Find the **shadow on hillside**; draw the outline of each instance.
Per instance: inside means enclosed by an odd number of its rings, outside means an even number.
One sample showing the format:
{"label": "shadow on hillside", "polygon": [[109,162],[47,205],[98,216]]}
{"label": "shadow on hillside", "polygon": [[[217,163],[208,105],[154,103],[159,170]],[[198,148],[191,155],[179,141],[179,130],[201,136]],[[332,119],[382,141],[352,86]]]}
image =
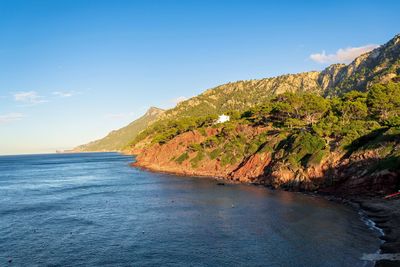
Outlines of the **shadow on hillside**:
{"label": "shadow on hillside", "polygon": [[[272,160],[264,169],[264,173],[259,177],[255,178],[255,182],[259,181],[261,184],[272,185],[278,185],[282,188],[292,190],[310,190],[317,189],[323,192],[330,193],[348,195],[382,195],[395,192],[400,189],[400,153],[397,152],[400,141],[400,135],[395,131],[389,132],[389,128],[382,128],[374,131],[357,139],[347,146],[348,152],[340,159],[340,163],[335,167],[331,167],[324,170],[321,175],[315,178],[308,172],[310,169],[299,167],[292,169],[288,163],[281,160],[274,155],[278,152],[272,152]],[[283,174],[288,171],[292,172],[294,179],[279,179],[282,177],[276,177],[277,173]],[[379,156],[379,151],[375,151],[372,155],[367,152],[380,148],[390,148],[386,155]],[[288,143],[286,139],[277,146],[276,151],[283,149]],[[355,151],[360,151],[361,153],[354,155]],[[365,149],[366,155],[361,152]]]}

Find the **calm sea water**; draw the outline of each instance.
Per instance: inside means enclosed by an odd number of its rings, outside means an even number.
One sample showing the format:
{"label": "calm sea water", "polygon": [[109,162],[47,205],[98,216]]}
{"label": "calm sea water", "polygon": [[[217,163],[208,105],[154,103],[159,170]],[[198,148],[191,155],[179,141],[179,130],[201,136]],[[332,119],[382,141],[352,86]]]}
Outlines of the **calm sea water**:
{"label": "calm sea water", "polygon": [[74,154],[11,156],[0,157],[0,266],[369,266],[373,263],[360,260],[363,254],[377,252],[379,245],[377,235],[364,224],[357,213],[346,207],[320,199],[293,193],[273,191],[260,187],[241,185],[218,186],[213,179],[187,178],[142,171],[128,166],[133,158],[112,153],[94,153],[90,154]]}

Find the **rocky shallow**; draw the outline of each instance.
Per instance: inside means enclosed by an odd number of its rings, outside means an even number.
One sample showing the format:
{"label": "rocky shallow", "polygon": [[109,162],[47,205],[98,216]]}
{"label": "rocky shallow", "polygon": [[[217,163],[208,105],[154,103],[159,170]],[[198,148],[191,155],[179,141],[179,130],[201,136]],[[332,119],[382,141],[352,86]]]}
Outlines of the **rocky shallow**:
{"label": "rocky shallow", "polygon": [[376,262],[376,266],[400,266],[400,197],[396,199],[368,198],[362,198],[352,199],[353,202],[358,204],[361,209],[375,224],[379,228],[383,230],[384,234],[380,238],[384,241],[381,246],[381,255],[387,255],[386,259],[379,260]]}

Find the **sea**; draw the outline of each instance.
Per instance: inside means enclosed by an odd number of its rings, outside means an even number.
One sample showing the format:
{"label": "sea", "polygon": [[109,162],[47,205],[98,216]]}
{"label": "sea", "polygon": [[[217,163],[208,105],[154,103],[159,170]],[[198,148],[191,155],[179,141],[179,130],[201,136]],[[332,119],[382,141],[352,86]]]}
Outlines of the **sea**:
{"label": "sea", "polygon": [[112,153],[82,153],[78,154],[59,154],[0,156],[0,266],[308,266],[373,266],[373,262],[363,260],[363,255],[377,252],[380,244],[377,231],[366,224],[358,212],[346,206],[318,197],[297,193],[274,190],[259,186],[239,184],[221,184],[213,178],[184,177],[145,171],[130,166],[135,157]]}

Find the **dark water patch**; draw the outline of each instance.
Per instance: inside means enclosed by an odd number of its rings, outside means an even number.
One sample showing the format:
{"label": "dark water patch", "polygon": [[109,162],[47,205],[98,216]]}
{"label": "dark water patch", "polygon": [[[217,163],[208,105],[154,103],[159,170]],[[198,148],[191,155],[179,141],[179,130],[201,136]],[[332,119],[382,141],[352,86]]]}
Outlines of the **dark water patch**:
{"label": "dark water patch", "polygon": [[12,215],[16,215],[17,216],[21,214],[28,213],[34,213],[47,212],[61,208],[59,205],[55,204],[41,203],[36,204],[14,205],[16,206],[15,208],[3,209],[0,210],[0,216]]}
{"label": "dark water patch", "polygon": [[[97,224],[93,221],[84,218],[76,217],[57,217],[55,218],[51,218],[45,221],[44,224],[53,224],[66,225],[70,225],[74,227],[85,226],[98,225],[100,224]],[[71,234],[73,233],[71,232],[70,232]]]}

